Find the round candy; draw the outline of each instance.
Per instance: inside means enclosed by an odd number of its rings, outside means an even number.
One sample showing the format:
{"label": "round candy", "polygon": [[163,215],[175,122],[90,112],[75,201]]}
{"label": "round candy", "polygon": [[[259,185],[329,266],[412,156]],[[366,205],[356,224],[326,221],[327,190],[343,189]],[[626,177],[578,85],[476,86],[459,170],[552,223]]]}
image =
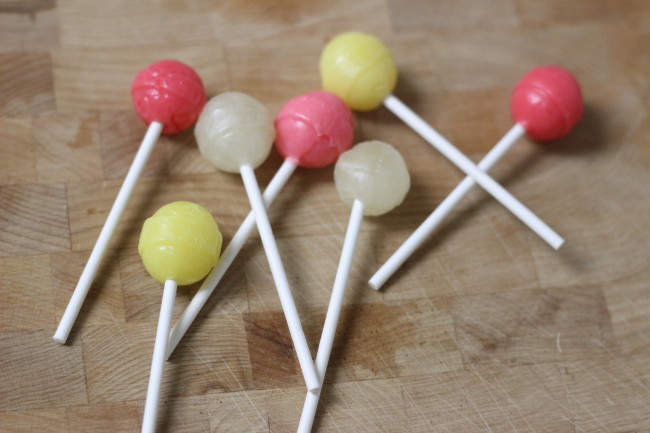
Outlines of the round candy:
{"label": "round candy", "polygon": [[237,92],[227,92],[214,97],[206,104],[195,127],[195,136],[202,155],[218,168],[231,173],[239,173],[241,166],[248,165],[255,169],[264,162],[270,153],[275,137],[275,130],[273,126],[273,119],[268,109],[257,100],[246,94]]}
{"label": "round candy", "polygon": [[379,141],[368,141],[359,144],[339,157],[334,170],[334,177],[337,190],[343,202],[351,206],[356,198],[364,204],[364,215],[374,216],[384,214],[400,204],[406,196],[410,186],[410,178],[407,167],[400,153],[387,143]]}
{"label": "round candy", "polygon": [[155,63],[137,74],[132,84],[131,95],[136,111],[142,120],[148,124],[155,121],[162,123],[164,127],[162,132],[166,134],[175,134],[188,128],[195,123],[206,101],[204,86],[200,78],[192,68],[180,62],[172,60],[164,60]]}
{"label": "round candy", "polygon": [[568,134],[580,119],[584,110],[582,96],[579,84],[576,79],[569,71],[557,66],[537,67],[523,77],[514,89],[511,101],[511,110],[514,120],[522,126],[530,137],[539,141],[547,141],[561,138]]}
{"label": "round candy", "polygon": [[349,108],[340,98],[333,94],[325,91],[315,91],[290,99],[275,118],[276,139],[276,146],[279,152],[284,158],[301,167],[317,168],[326,166],[336,161],[340,154],[351,147],[354,135],[354,123],[353,116]]}
{"label": "round candy", "polygon": [[192,202],[181,201],[168,204],[162,207],[146,220],[143,226],[139,241],[138,250],[146,269],[153,278],[162,284],[167,280],[174,280],[179,285],[193,284],[203,278],[217,262],[221,250],[222,236],[212,215],[202,206]]}
{"label": "round candy", "polygon": [[397,70],[391,53],[385,45],[377,38],[367,34],[356,32],[350,32],[339,35],[330,41],[322,52],[320,60],[320,71],[323,88],[341,97],[352,109],[364,111],[371,110],[378,107],[393,90],[397,80]]}

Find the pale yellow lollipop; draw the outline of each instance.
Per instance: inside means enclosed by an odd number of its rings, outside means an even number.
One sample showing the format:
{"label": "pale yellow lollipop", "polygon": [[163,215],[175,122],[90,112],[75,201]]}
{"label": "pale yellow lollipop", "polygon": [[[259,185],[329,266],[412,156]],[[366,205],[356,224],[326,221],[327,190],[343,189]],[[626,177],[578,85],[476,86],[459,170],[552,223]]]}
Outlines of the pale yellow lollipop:
{"label": "pale yellow lollipop", "polygon": [[152,277],[162,284],[169,280],[174,280],[180,285],[192,284],[203,278],[217,262],[221,250],[222,236],[212,215],[203,207],[195,203],[181,201],[167,204],[161,208],[145,221],[140,237],[138,249],[145,267]]}
{"label": "pale yellow lollipop", "polygon": [[195,203],[180,201],[163,206],[145,221],[141,232],[138,249],[146,269],[157,281],[164,284],[160,313],[156,336],[143,417],[142,433],[151,433],[155,431],[164,367],[164,363],[177,286],[191,284],[203,278],[217,262],[221,248],[222,236],[212,215],[203,207]]}
{"label": "pale yellow lollipop", "polygon": [[239,173],[242,166],[247,165],[254,169],[263,163],[270,153],[275,136],[275,131],[271,114],[265,106],[251,96],[238,92],[227,92],[216,96],[209,100],[203,109],[195,128],[195,136],[202,155],[215,166],[221,170],[233,173]]}
{"label": "pale yellow lollipop", "polygon": [[360,143],[340,156],[336,164],[334,174],[335,182],[338,193],[343,202],[350,206],[358,199],[363,205],[364,215],[373,216],[384,214],[399,205],[405,197],[410,187],[410,178],[406,164],[399,152],[387,143],[375,140]]}
{"label": "pale yellow lollipop", "polygon": [[347,32],[337,36],[329,42],[321,54],[320,63],[320,71],[323,89],[338,95],[349,107],[355,110],[367,111],[377,108],[394,89],[397,79],[397,69],[390,51],[378,38],[368,34],[357,32]]}

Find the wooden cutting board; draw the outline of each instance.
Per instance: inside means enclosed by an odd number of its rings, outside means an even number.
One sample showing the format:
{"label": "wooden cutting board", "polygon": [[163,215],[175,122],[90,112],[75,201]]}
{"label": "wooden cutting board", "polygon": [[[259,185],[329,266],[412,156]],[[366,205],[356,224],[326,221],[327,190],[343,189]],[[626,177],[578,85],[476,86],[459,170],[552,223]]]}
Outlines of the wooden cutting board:
{"label": "wooden cutting board", "polygon": [[[203,79],[209,96],[228,90],[247,91],[275,112],[292,96],[319,88],[318,57],[327,40],[341,31],[357,29],[376,34],[392,49],[401,74],[396,94],[477,162],[510,127],[509,98],[514,84],[535,65],[558,64],[570,69],[582,83],[586,108],[582,121],[567,138],[545,146],[523,139],[491,174],[566,239],[566,245],[556,253],[485,193],[476,189],[380,292],[372,291],[365,282],[462,178],[459,171],[385,109],[356,114],[356,140],[380,139],[394,144],[407,160],[413,185],[403,205],[385,216],[364,220],[314,432],[633,432],[650,432],[650,95],[650,3],[643,0],[532,0],[405,0],[236,2],[32,0],[20,2],[2,0],[0,6],[0,432],[139,432],[162,289],[144,271],[135,248],[142,222],[160,206],[175,199],[200,202],[214,214],[228,242],[249,209],[240,177],[217,172],[200,157],[191,131],[159,140],[66,346],[53,343],[52,335],[146,128],[132,111],[129,88],[136,71],[159,59],[174,58],[194,66]],[[253,236],[168,364],[164,376],[158,432],[293,432],[296,428],[306,391],[258,236]],[[315,170],[299,169],[273,206],[270,216],[312,352],[316,351],[350,211],[337,197],[330,168]],[[256,174],[265,186],[282,161],[275,152]],[[180,290],[174,312],[177,319],[198,285]]]}

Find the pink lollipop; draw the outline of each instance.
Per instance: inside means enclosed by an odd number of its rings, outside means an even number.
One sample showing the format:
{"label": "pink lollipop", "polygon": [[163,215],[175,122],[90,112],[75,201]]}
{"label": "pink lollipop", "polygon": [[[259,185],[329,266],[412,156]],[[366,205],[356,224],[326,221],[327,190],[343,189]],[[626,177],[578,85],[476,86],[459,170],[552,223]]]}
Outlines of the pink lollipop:
{"label": "pink lollipop", "polygon": [[138,114],[149,127],[108,216],[69,303],[53,338],[57,343],[64,344],[77,317],[122,214],[157,140],[161,133],[174,134],[186,129],[194,124],[206,101],[203,83],[194,70],[185,64],[172,60],[164,60],[153,64],[137,74],[132,86],[131,93],[134,105]]}
{"label": "pink lollipop", "polygon": [[164,60],[155,63],[137,74],[132,85],[131,92],[132,99],[137,113],[146,124],[158,122],[164,125],[162,133],[169,134],[175,134],[184,130],[195,124],[206,101],[204,86],[198,74],[190,67],[180,62],[173,60]]}
{"label": "pink lollipop", "polygon": [[[580,87],[574,76],[565,69],[556,66],[537,67],[523,77],[514,89],[511,101],[511,111],[516,123],[511,129],[484,158],[477,166],[485,173],[525,134],[538,141],[547,141],[562,138],[576,125],[583,113],[583,102]],[[472,178],[466,177],[369,280],[371,286],[377,291],[432,233],[450,212],[471,189],[476,184]]]}
{"label": "pink lollipop", "polygon": [[583,105],[582,96],[579,84],[573,75],[565,69],[556,66],[537,67],[523,77],[514,89],[511,101],[511,110],[513,118],[525,131],[528,136],[538,141],[550,141],[565,137],[577,123],[583,114]]}
{"label": "pink lollipop", "polygon": [[[325,91],[314,91],[294,98],[287,102],[276,118],[275,122],[276,134],[276,146],[285,159],[282,165],[269,184],[263,196],[265,208],[272,203],[297,167],[323,167],[335,162],[340,154],[351,147],[354,134],[354,125],[353,116],[347,105],[337,96]],[[255,226],[255,216],[250,212],[225,249],[217,264],[206,278],[170,333],[167,356],[169,357],[182,338],[221,279],[240,251]]]}
{"label": "pink lollipop", "polygon": [[326,166],[335,162],[340,154],[349,148],[353,139],[353,121],[351,112],[343,101],[334,94],[324,91],[314,91],[291,99],[282,109],[276,117],[275,126],[277,134],[276,145],[279,152],[284,158],[302,167],[311,168],[318,168]]}

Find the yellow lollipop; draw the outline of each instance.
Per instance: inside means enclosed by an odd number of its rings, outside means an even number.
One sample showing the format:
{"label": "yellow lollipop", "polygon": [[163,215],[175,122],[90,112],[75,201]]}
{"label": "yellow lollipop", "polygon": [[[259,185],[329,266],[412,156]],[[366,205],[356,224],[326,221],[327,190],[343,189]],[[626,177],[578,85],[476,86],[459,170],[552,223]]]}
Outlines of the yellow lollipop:
{"label": "yellow lollipop", "polygon": [[367,111],[377,108],[394,89],[397,79],[397,69],[391,53],[385,45],[374,36],[358,32],[347,32],[339,35],[330,41],[322,53],[320,61],[320,70],[323,88],[339,96],[354,110]]}
{"label": "yellow lollipop", "polygon": [[186,285],[195,283],[204,277],[217,262],[221,248],[222,236],[216,223],[212,216],[204,207],[190,202],[180,201],[168,204],[162,207],[145,221],[140,237],[138,249],[145,267],[152,277],[162,284],[168,280],[175,280],[178,285]]}
{"label": "yellow lollipop", "polygon": [[153,433],[156,425],[157,412],[172,314],[177,284],[185,285],[194,283],[205,277],[218,260],[222,242],[222,236],[216,223],[211,214],[203,207],[195,203],[180,201],[163,206],[145,221],[140,237],[138,249],[146,269],[154,279],[164,284],[164,289],[153,355],[142,428],[142,433]]}

